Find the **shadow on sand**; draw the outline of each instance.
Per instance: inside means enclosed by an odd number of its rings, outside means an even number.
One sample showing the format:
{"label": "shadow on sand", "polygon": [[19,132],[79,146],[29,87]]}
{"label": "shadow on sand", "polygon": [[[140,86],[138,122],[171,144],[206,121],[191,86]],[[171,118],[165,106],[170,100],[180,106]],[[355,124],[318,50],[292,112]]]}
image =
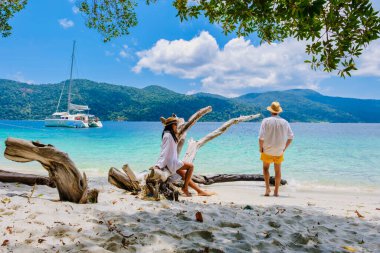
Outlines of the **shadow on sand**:
{"label": "shadow on sand", "polygon": [[[97,204],[80,205],[69,203],[57,203],[56,208],[50,205],[51,199],[37,199],[32,206],[13,206],[9,204],[5,207],[0,205],[0,218],[3,228],[10,226],[15,234],[8,246],[1,246],[0,251],[9,252],[196,252],[345,252],[342,247],[347,246],[353,247],[359,252],[378,252],[380,245],[378,222],[370,222],[354,217],[344,217],[331,215],[312,207],[282,206],[261,207],[257,206],[208,204],[194,203],[189,201],[175,202],[162,201],[154,202],[137,199],[118,191],[115,196],[118,202],[110,205],[110,200],[102,200]],[[7,195],[13,198],[23,198],[17,195],[26,191],[13,185],[8,188]],[[196,222],[194,214],[198,211],[202,212],[204,223]],[[30,233],[26,240],[17,240],[17,233]],[[11,214],[19,208],[24,208],[25,217]],[[79,222],[67,222],[69,215],[79,217]],[[44,210],[32,209],[45,204],[49,207]],[[54,217],[54,221],[48,221],[47,214]],[[53,188],[50,193],[56,194]],[[120,196],[127,197],[123,200]]]}

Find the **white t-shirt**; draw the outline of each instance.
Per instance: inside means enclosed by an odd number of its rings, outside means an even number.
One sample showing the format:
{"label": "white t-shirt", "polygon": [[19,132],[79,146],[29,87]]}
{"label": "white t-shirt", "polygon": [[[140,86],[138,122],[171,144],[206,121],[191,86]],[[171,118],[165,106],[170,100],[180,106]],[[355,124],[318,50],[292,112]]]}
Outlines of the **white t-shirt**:
{"label": "white t-shirt", "polygon": [[159,167],[160,169],[164,169],[166,166],[172,175],[177,173],[175,172],[185,164],[182,161],[178,159],[177,148],[177,144],[172,136],[170,132],[165,132],[162,141],[161,148],[161,152],[159,157],[155,165]]}
{"label": "white t-shirt", "polygon": [[259,139],[264,141],[263,147],[264,149],[264,153],[270,155],[275,156],[279,156],[282,154],[288,139],[293,139],[294,135],[292,131],[288,122],[284,119],[278,116],[273,116],[266,118],[262,121],[259,133]]}

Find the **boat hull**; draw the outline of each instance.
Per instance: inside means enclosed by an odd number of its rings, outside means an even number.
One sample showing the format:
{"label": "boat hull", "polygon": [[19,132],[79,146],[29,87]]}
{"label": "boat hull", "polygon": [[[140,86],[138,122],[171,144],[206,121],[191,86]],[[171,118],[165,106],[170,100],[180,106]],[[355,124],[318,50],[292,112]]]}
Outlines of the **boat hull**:
{"label": "boat hull", "polygon": [[45,119],[45,127],[57,127],[76,128],[88,128],[89,126],[89,125],[81,120],[60,119],[59,119]]}
{"label": "boat hull", "polygon": [[93,122],[89,122],[89,127],[99,128],[103,127],[102,122],[101,121],[97,121],[95,122],[94,120]]}

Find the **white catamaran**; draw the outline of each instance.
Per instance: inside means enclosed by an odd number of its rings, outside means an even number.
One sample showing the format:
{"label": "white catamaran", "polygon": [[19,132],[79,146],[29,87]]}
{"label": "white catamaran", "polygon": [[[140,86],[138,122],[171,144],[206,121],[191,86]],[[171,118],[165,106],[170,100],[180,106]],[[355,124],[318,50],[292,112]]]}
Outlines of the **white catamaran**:
{"label": "white catamaran", "polygon": [[[45,119],[45,127],[58,127],[79,128],[98,127],[102,127],[102,123],[98,118],[93,115],[88,114],[90,108],[86,105],[79,105],[71,103],[71,97],[72,77],[73,67],[75,48],[75,42],[74,40],[71,63],[70,79],[68,91],[68,102],[67,111],[63,112],[58,112],[59,107],[61,100],[64,87],[63,87],[55,113],[53,113],[51,117]],[[72,114],[70,114],[70,111],[75,112]],[[88,113],[82,113],[86,111]]]}

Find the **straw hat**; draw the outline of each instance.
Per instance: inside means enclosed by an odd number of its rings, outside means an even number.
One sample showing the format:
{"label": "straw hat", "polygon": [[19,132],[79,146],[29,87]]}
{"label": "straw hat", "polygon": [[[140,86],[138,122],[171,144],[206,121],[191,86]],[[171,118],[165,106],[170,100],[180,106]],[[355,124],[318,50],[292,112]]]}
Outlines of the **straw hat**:
{"label": "straw hat", "polygon": [[167,126],[175,123],[178,123],[178,119],[176,115],[173,113],[171,117],[168,117],[166,120],[164,117],[160,117],[160,119],[163,125]]}
{"label": "straw hat", "polygon": [[283,111],[281,107],[279,102],[275,101],[276,102],[272,102],[271,106],[268,106],[267,109],[269,111],[272,113],[278,114],[282,112]]}

